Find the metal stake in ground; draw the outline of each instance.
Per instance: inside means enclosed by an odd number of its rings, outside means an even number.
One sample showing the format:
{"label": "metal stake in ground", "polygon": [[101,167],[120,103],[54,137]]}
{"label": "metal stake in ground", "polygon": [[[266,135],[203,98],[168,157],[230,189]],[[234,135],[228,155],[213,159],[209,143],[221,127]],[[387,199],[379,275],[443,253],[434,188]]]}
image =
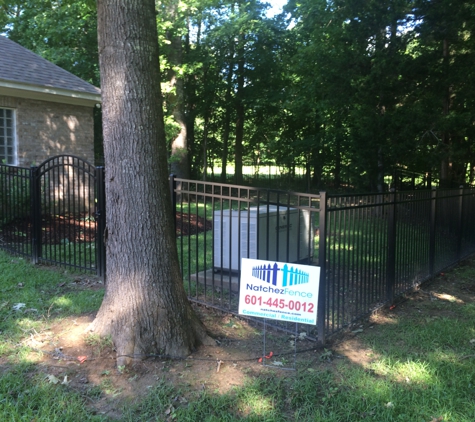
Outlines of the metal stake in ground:
{"label": "metal stake in ground", "polygon": [[[274,360],[272,365],[266,364],[266,361],[272,359],[274,356],[274,352],[270,351],[267,355],[267,320],[265,317],[263,320],[263,351],[262,356],[259,360],[262,364],[264,366],[282,369],[285,370],[296,370],[297,350],[298,326],[295,322],[294,339],[294,352],[293,356],[294,358],[293,362],[293,366],[289,367],[284,367],[282,362],[276,361]],[[279,355],[278,351],[276,355]]]}

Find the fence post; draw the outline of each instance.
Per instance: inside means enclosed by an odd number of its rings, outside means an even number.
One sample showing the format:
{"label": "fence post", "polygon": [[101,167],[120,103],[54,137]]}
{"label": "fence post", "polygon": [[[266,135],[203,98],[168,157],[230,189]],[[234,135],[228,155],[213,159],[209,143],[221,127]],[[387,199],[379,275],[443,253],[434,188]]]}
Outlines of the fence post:
{"label": "fence post", "polygon": [[462,243],[463,229],[464,231],[463,224],[463,217],[464,195],[464,190],[463,186],[460,186],[459,192],[458,215],[458,222],[457,251],[457,261],[461,261],[460,260],[462,256]]}
{"label": "fence post", "polygon": [[317,317],[317,329],[318,341],[321,345],[325,344],[326,330],[326,304],[327,306],[326,297],[326,238],[327,196],[326,192],[320,192],[319,221],[319,243],[318,264],[320,268],[320,278],[318,302]]}
{"label": "fence post", "polygon": [[429,256],[429,273],[430,277],[434,277],[435,259],[435,236],[436,220],[437,198],[437,190],[433,189],[431,192],[431,198],[430,221],[430,233]]}
{"label": "fence post", "polygon": [[32,166],[30,169],[30,184],[31,206],[31,219],[32,227],[31,231],[32,235],[32,261],[34,264],[38,264],[41,254],[41,237],[42,233],[41,228],[41,192],[38,174],[38,167]]}
{"label": "fence post", "polygon": [[106,271],[105,235],[106,225],[106,212],[104,167],[100,166],[95,168],[96,210],[95,215],[97,220],[96,235],[95,241],[96,243],[96,274],[105,281]]}
{"label": "fence post", "polygon": [[169,185],[171,197],[172,212],[174,223],[174,228],[176,232],[177,223],[176,214],[177,196],[175,188],[176,188],[175,177],[173,173],[169,175]]}
{"label": "fence post", "polygon": [[388,222],[388,241],[387,256],[386,279],[386,299],[390,304],[394,298],[395,270],[396,264],[396,194],[393,190],[390,194]]}

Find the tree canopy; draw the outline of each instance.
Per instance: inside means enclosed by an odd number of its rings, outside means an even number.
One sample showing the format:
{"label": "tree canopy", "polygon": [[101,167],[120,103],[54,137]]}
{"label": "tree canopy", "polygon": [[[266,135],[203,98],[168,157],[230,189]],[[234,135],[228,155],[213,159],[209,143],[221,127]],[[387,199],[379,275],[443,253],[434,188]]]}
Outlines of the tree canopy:
{"label": "tree canopy", "polygon": [[[385,178],[408,170],[440,180],[440,186],[449,187],[474,182],[475,154],[474,132],[475,66],[475,5],[465,0],[372,0],[363,2],[355,0],[289,0],[282,15],[267,17],[267,3],[257,0],[156,0],[157,30],[162,68],[158,80],[164,92],[165,124],[170,160],[175,172],[185,177],[202,177],[210,166],[220,163],[224,182],[228,164],[235,165],[235,182],[242,182],[242,165],[249,164],[275,163],[291,171],[296,166],[306,167],[313,188],[385,190]],[[89,0],[6,0],[1,7],[0,23],[9,37],[90,82],[98,84],[98,63],[96,33],[96,3]]]}

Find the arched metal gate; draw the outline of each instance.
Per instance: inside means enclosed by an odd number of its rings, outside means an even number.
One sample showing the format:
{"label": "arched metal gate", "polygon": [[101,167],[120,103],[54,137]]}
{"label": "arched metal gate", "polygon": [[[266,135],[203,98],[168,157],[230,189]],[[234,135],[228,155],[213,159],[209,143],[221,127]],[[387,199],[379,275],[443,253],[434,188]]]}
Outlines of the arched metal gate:
{"label": "arched metal gate", "polygon": [[95,272],[100,276],[104,276],[105,270],[105,257],[103,239],[105,212],[105,203],[103,183],[104,168],[100,167],[95,167],[81,158],[69,155],[61,155],[50,158],[37,167],[32,167],[31,182],[32,215],[31,219],[32,255],[34,263],[45,262],[66,266],[76,269]]}

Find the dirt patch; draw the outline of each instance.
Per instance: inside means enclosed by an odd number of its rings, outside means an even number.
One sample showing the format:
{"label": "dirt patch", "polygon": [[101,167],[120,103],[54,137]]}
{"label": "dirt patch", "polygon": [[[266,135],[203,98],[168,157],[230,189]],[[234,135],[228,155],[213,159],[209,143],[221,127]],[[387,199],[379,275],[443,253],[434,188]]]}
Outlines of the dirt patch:
{"label": "dirt patch", "polygon": [[462,306],[466,304],[475,302],[475,280],[470,280],[463,276],[466,269],[473,269],[475,265],[475,259],[471,259],[461,263],[451,271],[447,273],[441,273],[433,280],[398,298],[394,305],[385,307],[376,312],[364,321],[350,327],[344,332],[332,339],[332,351],[346,357],[352,362],[367,366],[378,357],[372,350],[363,345],[359,338],[360,333],[376,329],[378,325],[397,324],[400,317],[404,316],[415,321],[423,316],[427,319],[449,317],[454,316],[447,304],[452,303]]}
{"label": "dirt patch", "polygon": [[[99,413],[114,418],[120,418],[120,410],[126,400],[132,402],[143,397],[148,390],[160,382],[183,387],[177,404],[191,400],[196,392],[205,391],[225,393],[244,384],[249,374],[257,374],[269,369],[259,362],[263,352],[262,329],[236,317],[216,310],[199,306],[194,307],[217,341],[216,346],[199,348],[196,352],[184,359],[173,360],[155,357],[135,361],[130,368],[120,370],[116,367],[115,352],[110,341],[98,338],[85,334],[95,315],[84,315],[78,318],[67,318],[53,325],[46,331],[31,336],[24,344],[34,349],[28,359],[38,364],[38,370],[42,372],[46,378],[56,383],[63,383],[85,397],[90,406]],[[282,365],[293,365],[293,349],[291,342],[296,340],[285,333],[269,330],[267,333],[269,346],[268,357],[273,348],[273,358],[264,359],[266,364],[273,366],[277,372]],[[306,352],[308,356],[316,358],[316,345],[308,341],[299,340],[297,345],[299,349],[313,349]],[[287,376],[289,371],[282,371],[282,376]],[[309,359],[299,355],[299,359]]]}
{"label": "dirt patch", "polygon": [[[360,340],[360,334],[370,330],[376,330],[378,325],[395,324],[401,315],[408,316],[426,314],[427,318],[443,316],[450,309],[445,309],[447,303],[455,303],[461,306],[475,300],[475,280],[460,282],[457,271],[462,271],[464,265],[475,265],[475,260],[459,267],[453,273],[439,277],[429,285],[424,286],[401,298],[394,307],[383,309],[334,338],[323,348],[299,335],[294,335],[270,329],[266,329],[266,350],[263,349],[263,327],[226,313],[202,306],[194,305],[196,311],[216,340],[216,346],[202,347],[185,359],[172,360],[158,357],[137,360],[128,368],[117,369],[113,346],[110,341],[85,334],[94,314],[86,315],[76,318],[66,318],[51,325],[49,330],[31,335],[25,343],[33,349],[29,359],[38,364],[38,370],[51,380],[66,384],[84,397],[89,406],[100,414],[119,419],[122,405],[143,399],[149,389],[161,382],[178,387],[179,394],[176,398],[176,406],[187,403],[200,391],[225,393],[244,384],[249,377],[259,375],[271,370],[279,376],[288,377],[307,370],[338,370],[338,364],[345,362],[368,367],[378,356]],[[77,279],[84,289],[94,289],[98,286],[89,279]],[[290,368],[296,365],[297,371],[282,371],[281,367]],[[263,358],[264,365],[258,361],[265,352],[270,359]],[[439,305],[434,311],[434,303]],[[295,343],[298,351],[295,355]]]}
{"label": "dirt patch", "polygon": [[[75,243],[94,242],[96,234],[96,223],[89,214],[83,213],[75,215],[50,215],[46,214],[41,216],[41,242],[44,244],[60,244],[66,241]],[[17,243],[28,242],[32,234],[32,221],[30,217],[17,219],[3,226],[1,232],[3,241],[7,243]]]}

